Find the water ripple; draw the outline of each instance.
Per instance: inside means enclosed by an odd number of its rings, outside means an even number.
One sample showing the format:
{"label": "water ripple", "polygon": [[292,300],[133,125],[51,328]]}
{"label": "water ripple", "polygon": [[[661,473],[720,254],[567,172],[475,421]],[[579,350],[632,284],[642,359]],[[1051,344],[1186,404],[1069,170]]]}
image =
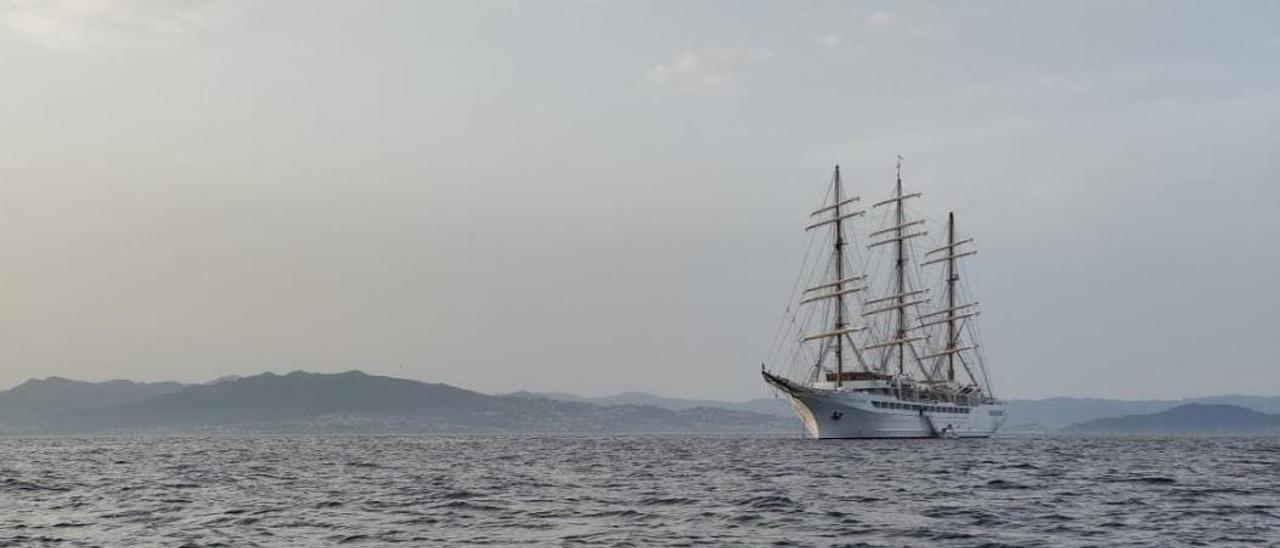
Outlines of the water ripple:
{"label": "water ripple", "polygon": [[0,440],[0,546],[388,546],[392,545],[645,547],[656,546],[1140,546],[1199,545],[1280,546],[1280,438],[1165,437],[1161,438],[1014,437],[989,440],[820,442],[786,438],[674,437],[456,437],[9,438]]}

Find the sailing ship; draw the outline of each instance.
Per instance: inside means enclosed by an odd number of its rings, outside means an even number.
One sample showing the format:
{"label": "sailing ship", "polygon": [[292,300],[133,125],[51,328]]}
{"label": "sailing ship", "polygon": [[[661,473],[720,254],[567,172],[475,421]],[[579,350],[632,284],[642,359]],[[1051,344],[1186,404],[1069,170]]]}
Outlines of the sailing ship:
{"label": "sailing ship", "polygon": [[774,370],[762,363],[763,379],[788,397],[810,438],[875,438],[990,437],[1006,419],[1005,407],[993,394],[977,330],[978,305],[968,294],[962,259],[974,256],[973,239],[958,236],[954,212],[947,213],[943,240],[928,247],[927,219],[914,213],[923,193],[903,190],[902,157],[898,157],[896,182],[891,195],[860,210],[861,197],[847,195],[837,165],[822,204],[812,212],[805,230],[813,234],[806,259],[769,358]]}

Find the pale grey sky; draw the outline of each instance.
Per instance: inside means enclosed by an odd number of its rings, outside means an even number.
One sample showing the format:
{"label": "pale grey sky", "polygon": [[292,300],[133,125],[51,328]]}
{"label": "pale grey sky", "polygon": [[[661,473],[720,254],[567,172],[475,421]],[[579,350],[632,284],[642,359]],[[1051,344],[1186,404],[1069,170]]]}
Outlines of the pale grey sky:
{"label": "pale grey sky", "polygon": [[431,2],[11,0],[0,6],[0,318],[0,386],[44,376],[194,381],[266,370],[371,371],[494,391],[525,389],[601,394],[636,389],[670,395],[742,399],[767,393],[757,374],[807,241],[800,228],[837,162],[860,194],[888,193],[896,153],[907,157],[907,184],[924,191],[926,210],[955,209],[982,252],[972,265],[990,366],[1000,396],[1172,397],[1231,392],[1280,394],[1280,371],[1270,324],[1280,309],[1280,2],[859,3],[839,2]]}

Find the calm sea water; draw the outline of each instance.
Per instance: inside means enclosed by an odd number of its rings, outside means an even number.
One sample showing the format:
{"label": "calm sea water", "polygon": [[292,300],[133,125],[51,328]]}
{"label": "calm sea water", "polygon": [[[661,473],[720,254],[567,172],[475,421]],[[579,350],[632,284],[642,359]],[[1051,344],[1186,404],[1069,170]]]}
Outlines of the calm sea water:
{"label": "calm sea water", "polygon": [[651,437],[258,437],[250,438],[20,438],[0,440],[0,546],[510,546],[1280,546],[1280,438],[1174,437],[1154,438],[1014,437],[988,440],[814,441],[784,438]]}

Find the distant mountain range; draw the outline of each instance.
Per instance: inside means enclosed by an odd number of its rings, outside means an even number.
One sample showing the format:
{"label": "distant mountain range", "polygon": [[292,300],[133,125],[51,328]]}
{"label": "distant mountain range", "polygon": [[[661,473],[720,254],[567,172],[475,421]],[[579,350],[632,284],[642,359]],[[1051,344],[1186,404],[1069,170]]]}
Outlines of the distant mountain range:
{"label": "distant mountain range", "polygon": [[352,372],[336,374],[292,373],[285,375],[265,374],[198,385],[120,381],[90,383],[54,378],[30,381],[0,394],[0,433],[104,433],[249,432],[486,433],[707,432],[797,432],[795,421],[776,416],[711,407],[674,410],[648,405],[605,406],[532,397],[494,396],[445,385]]}
{"label": "distant mountain range", "polygon": [[[1052,432],[1077,424],[1101,419],[1158,413],[1191,404],[1232,406],[1261,413],[1280,413],[1280,396],[1225,395],[1174,400],[1121,400],[1061,397],[1038,400],[1012,400],[1007,402],[1010,419],[1003,432]],[[651,405],[676,410],[697,407],[712,407],[747,411],[784,417],[794,417],[791,406],[779,398],[766,398],[737,402],[667,398],[641,392],[628,392],[612,396],[598,397],[584,397],[562,393],[544,393],[518,392],[511,395],[593,403],[599,405],[621,405],[636,404]],[[1134,432],[1145,431],[1135,426]]]}
{"label": "distant mountain range", "polygon": [[1241,407],[1263,413],[1280,413],[1280,396],[1223,395],[1175,400],[1117,400],[1090,398],[1073,398],[1061,397],[1038,400],[1012,400],[1008,402],[1010,425],[1035,424],[1050,430],[1055,430],[1077,423],[1106,418],[1157,413],[1188,404],[1227,405]]}
{"label": "distant mountain range", "polygon": [[[351,372],[336,374],[293,373],[221,378],[205,384],[143,383],[123,380],[95,383],[53,377],[25,382],[0,394],[0,433],[272,432],[479,433],[771,432],[797,434],[800,427],[788,403],[777,397],[735,402],[670,398],[634,391],[605,397],[584,397],[563,393],[518,392],[504,395],[489,395],[446,385]],[[1005,433],[1057,431],[1102,433],[1125,432],[1272,432],[1271,417],[1280,411],[1280,396],[1218,396],[1175,401],[1134,401],[1069,398],[1009,401],[1010,417]]]}
{"label": "distant mountain range", "polygon": [[145,383],[122,380],[94,383],[54,377],[43,379],[32,379],[0,394],[0,432],[4,429],[3,424],[40,424],[71,420],[78,415],[100,408],[106,408],[156,397],[181,390],[186,386],[173,382]]}
{"label": "distant mountain range", "polygon": [[1087,433],[1280,433],[1280,415],[1263,413],[1234,405],[1190,403],[1157,413],[1097,419],[1071,425],[1064,429],[1068,432]]}

